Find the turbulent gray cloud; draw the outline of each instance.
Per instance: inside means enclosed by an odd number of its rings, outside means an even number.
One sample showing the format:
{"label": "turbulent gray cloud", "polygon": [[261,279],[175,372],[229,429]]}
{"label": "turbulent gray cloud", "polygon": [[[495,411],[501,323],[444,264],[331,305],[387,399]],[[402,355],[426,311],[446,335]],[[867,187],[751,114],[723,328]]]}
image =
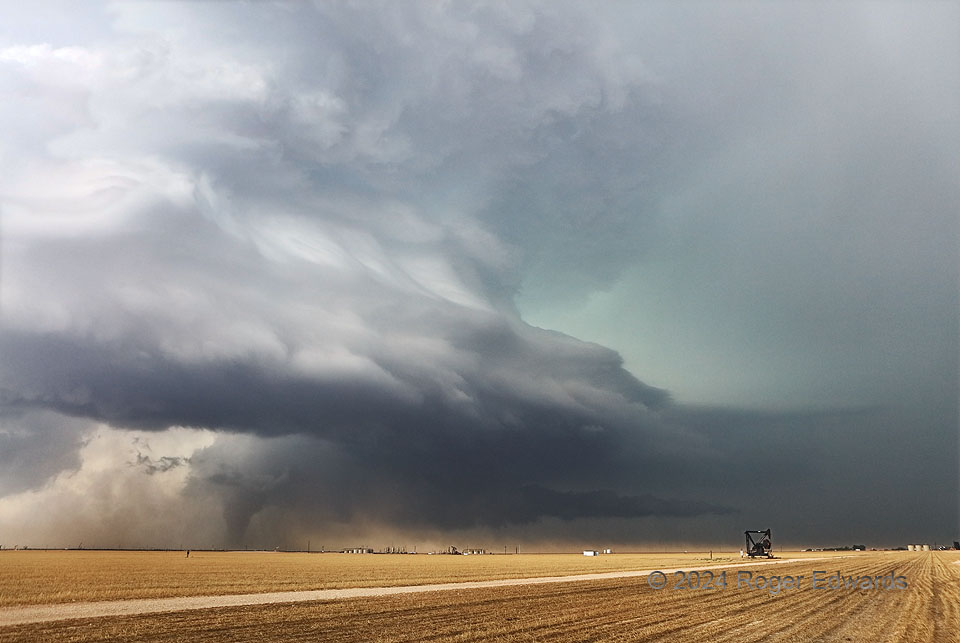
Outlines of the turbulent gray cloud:
{"label": "turbulent gray cloud", "polygon": [[148,474],[164,473],[174,468],[189,464],[190,459],[186,457],[166,456],[162,456],[155,460],[149,456],[137,453],[136,466],[139,467]]}
{"label": "turbulent gray cloud", "polygon": [[78,466],[77,452],[82,443],[83,436],[89,428],[90,423],[82,419],[64,418],[48,411],[40,411],[19,413],[6,411],[0,415],[3,427],[0,431],[0,494],[6,495],[41,486],[58,473]]}
{"label": "turbulent gray cloud", "polygon": [[[558,3],[135,3],[14,13],[0,33],[0,90],[13,98],[1,107],[0,401],[4,406],[0,523],[37,501],[76,503],[66,471],[117,507],[110,515],[128,539],[158,528],[145,514],[175,516],[176,535],[200,533],[207,543],[286,542],[309,534],[517,532],[552,542],[613,528],[624,543],[661,537],[673,524],[709,525],[712,530],[741,532],[743,519],[787,523],[795,538],[855,537],[848,525],[834,524],[860,502],[859,520],[880,538],[903,538],[905,518],[885,525],[869,515],[872,488],[908,504],[908,495],[863,460],[917,475],[917,484],[945,485],[957,473],[941,446],[956,445],[956,174],[925,123],[877,139],[888,124],[904,124],[903,114],[945,114],[957,88],[905,79],[899,61],[880,61],[852,105],[886,99],[870,119],[837,110],[833,74],[810,84],[846,24],[869,54],[875,27],[856,7],[833,11],[810,48],[784,25],[817,23],[805,9],[765,9],[755,24],[740,24],[741,11],[605,5],[600,11]],[[800,375],[766,359],[741,384],[764,380],[757,396],[716,384],[704,400],[765,408],[764,412],[678,404],[657,381],[657,368],[671,385],[678,377],[659,352],[648,367],[635,367],[639,347],[663,340],[698,383],[762,351],[794,358]],[[609,297],[607,311],[634,312],[638,342],[610,330],[619,324],[593,318],[598,298]],[[951,529],[956,508],[933,513],[931,504],[910,513],[932,533]],[[177,503],[220,508],[223,523],[195,528]],[[665,328],[679,329],[697,341],[716,332],[717,345],[687,356]],[[939,98],[944,111],[913,103],[903,92],[919,88]],[[38,15],[76,15],[75,28],[37,26]],[[821,518],[797,521],[782,505],[783,494]],[[108,453],[129,490],[125,497],[103,473]],[[866,52],[844,58],[843,74],[861,71]],[[611,340],[630,359],[629,371],[617,351],[576,338]],[[903,423],[913,423],[927,441],[905,442]],[[664,314],[659,326],[624,303]],[[724,52],[701,71],[713,47]],[[690,31],[673,45],[672,28]]]}

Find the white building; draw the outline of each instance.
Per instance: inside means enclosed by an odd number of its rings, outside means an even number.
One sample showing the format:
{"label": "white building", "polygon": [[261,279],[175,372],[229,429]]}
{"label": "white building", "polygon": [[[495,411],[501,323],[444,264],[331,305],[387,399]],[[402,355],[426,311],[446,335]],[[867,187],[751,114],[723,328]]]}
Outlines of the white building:
{"label": "white building", "polygon": [[600,553],[596,550],[584,550],[583,553],[584,556],[598,556],[599,554]]}

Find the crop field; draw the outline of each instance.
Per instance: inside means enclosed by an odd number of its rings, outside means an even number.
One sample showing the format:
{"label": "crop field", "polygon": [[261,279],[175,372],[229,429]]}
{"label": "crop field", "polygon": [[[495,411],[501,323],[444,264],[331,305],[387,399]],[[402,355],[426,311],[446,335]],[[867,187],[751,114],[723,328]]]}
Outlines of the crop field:
{"label": "crop field", "polygon": [[[808,559],[771,565],[727,568],[727,588],[676,589],[672,573],[667,588],[652,589],[646,577],[623,578],[476,589],[459,589],[351,599],[194,610],[50,622],[0,627],[0,641],[286,641],[710,641],[902,641],[938,643],[960,640],[960,552],[864,552],[856,555],[822,559],[823,554],[807,554]],[[392,565],[398,567],[388,577],[402,583],[413,577],[434,581],[528,576],[651,567],[705,569],[710,562],[701,555],[614,555],[593,560],[574,556],[491,556],[477,557],[282,555],[278,558],[332,560],[313,564],[337,577],[336,583],[389,584],[371,576]],[[808,585],[814,569],[830,575],[875,579],[886,575],[902,576],[906,585],[903,589],[850,587],[815,589]],[[257,570],[266,564],[255,555],[230,573],[227,554],[211,555],[210,568],[228,578]],[[772,578],[805,577],[798,587],[773,586]],[[224,585],[266,591],[237,577]],[[280,578],[279,572],[260,572],[271,588]],[[738,575],[750,571],[753,584],[737,587]],[[195,594],[201,588],[184,584],[181,595]],[[2,563],[4,586],[12,564]],[[115,596],[129,587],[115,582]],[[475,566],[458,574],[456,565]],[[165,589],[176,585],[167,577]],[[589,566],[597,561],[608,567]],[[78,596],[90,591],[80,587]]]}
{"label": "crop field", "polygon": [[[188,559],[183,552],[92,551],[7,551],[0,551],[0,606],[107,600],[359,587],[389,586],[558,575],[689,566],[697,567],[741,561],[738,554],[715,552],[710,559],[707,553],[651,553],[588,557],[576,554],[536,554],[468,556],[422,555],[319,554],[256,552],[192,552]],[[781,552],[780,556],[789,557],[816,555],[811,553]]]}

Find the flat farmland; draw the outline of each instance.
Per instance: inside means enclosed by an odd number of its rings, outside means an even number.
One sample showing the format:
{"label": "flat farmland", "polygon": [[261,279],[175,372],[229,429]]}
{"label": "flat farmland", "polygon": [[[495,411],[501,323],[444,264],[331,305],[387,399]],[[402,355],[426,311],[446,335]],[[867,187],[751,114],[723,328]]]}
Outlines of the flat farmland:
{"label": "flat farmland", "polygon": [[[651,589],[645,577],[415,593],[343,600],[262,605],[48,622],[0,628],[0,641],[265,641],[659,641],[901,641],[939,643],[960,640],[960,553],[865,553],[855,556],[729,569],[727,589]],[[765,577],[811,576],[813,570],[860,576],[902,575],[908,584],[904,590],[866,589],[811,589],[807,584],[775,592],[762,588],[736,588],[737,573],[743,569]],[[703,569],[702,561],[687,557],[690,569]],[[536,560],[537,556],[491,557]],[[388,560],[403,557],[370,557]]]}
{"label": "flat farmland", "polygon": [[[0,607],[71,602],[288,591],[425,584],[664,568],[699,567],[740,561],[738,554],[704,553],[644,553],[587,557],[577,554],[538,554],[459,556],[438,555],[322,554],[259,552],[192,552],[188,559],[183,552],[99,551],[6,551],[0,551]],[[781,552],[783,558],[813,553]]]}

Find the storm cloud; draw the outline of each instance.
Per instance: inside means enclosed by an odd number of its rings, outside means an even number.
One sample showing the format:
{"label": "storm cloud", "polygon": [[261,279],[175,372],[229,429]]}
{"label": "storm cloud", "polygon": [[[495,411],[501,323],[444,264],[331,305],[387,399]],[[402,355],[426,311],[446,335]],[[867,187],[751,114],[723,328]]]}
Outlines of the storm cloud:
{"label": "storm cloud", "polygon": [[[634,544],[673,533],[675,524],[714,530],[703,541],[735,537],[742,521],[780,522],[798,539],[905,539],[912,524],[946,539],[957,520],[957,172],[948,152],[959,133],[942,116],[958,106],[956,37],[936,28],[922,46],[913,39],[952,9],[845,6],[822,14],[794,8],[734,8],[605,5],[599,12],[574,3],[188,4],[164,2],[19,10],[0,34],[0,122],[10,134],[0,148],[2,235],[0,284],[1,528],[22,538],[72,545],[76,535],[148,545],[156,537],[225,546],[390,534],[519,534],[532,541],[571,542],[597,530]],[[62,507],[59,522],[25,524],[31,503]],[[912,503],[917,489],[947,489],[951,503]],[[889,503],[864,498],[882,491],[903,514],[891,522],[873,515]],[[791,516],[781,503],[785,495],[817,519]],[[814,65],[843,53],[835,70]],[[877,103],[866,117],[855,107]]]}

